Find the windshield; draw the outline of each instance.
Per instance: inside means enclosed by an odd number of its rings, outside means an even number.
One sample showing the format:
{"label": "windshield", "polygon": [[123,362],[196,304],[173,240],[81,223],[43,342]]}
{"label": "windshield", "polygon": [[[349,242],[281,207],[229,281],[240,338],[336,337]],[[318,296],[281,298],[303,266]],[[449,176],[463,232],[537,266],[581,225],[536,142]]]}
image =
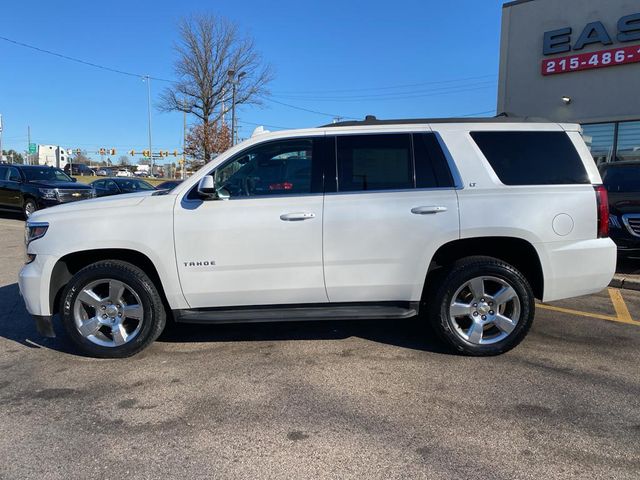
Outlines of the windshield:
{"label": "windshield", "polygon": [[609,192],[640,192],[640,164],[636,165],[610,167],[606,170],[603,176],[603,182]]}
{"label": "windshield", "polygon": [[48,167],[42,167],[40,168],[25,168],[23,171],[28,182],[29,181],[47,181],[70,182],[72,181],[70,177],[65,174],[62,170],[56,168]]}

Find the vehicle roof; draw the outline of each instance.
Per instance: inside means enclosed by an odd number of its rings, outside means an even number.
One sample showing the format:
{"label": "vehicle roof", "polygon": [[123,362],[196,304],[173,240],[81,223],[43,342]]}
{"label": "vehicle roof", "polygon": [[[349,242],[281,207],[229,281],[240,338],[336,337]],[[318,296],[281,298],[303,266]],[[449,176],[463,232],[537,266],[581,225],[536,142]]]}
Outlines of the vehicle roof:
{"label": "vehicle roof", "polygon": [[511,114],[506,113],[502,113],[493,117],[470,117],[448,118],[419,118],[397,119],[379,119],[372,115],[367,115],[364,120],[354,120],[338,122],[322,125],[320,128],[355,126],[397,125],[418,124],[432,124],[455,123],[531,123],[550,122],[548,119],[536,117],[517,117]]}
{"label": "vehicle roof", "polygon": [[2,162],[0,166],[12,166],[21,169],[28,169],[43,168],[47,168],[58,169],[58,167],[55,167],[51,165],[28,165],[12,163]]}

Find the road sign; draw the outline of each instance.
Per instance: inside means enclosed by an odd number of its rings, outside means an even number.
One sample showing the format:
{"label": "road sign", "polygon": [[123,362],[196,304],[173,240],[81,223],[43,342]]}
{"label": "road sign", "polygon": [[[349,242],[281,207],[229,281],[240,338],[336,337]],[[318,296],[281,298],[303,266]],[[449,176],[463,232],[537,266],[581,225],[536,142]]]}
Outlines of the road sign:
{"label": "road sign", "polygon": [[29,146],[29,154],[35,154],[37,150],[37,145],[34,143],[30,143]]}

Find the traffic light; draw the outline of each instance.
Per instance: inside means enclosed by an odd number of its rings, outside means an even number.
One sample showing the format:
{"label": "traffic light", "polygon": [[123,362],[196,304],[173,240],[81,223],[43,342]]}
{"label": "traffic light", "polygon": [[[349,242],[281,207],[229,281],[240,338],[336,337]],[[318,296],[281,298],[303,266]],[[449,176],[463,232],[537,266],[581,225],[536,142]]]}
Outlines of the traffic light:
{"label": "traffic light", "polygon": [[111,148],[110,151],[110,155],[114,156],[115,154],[116,156],[116,150],[115,148]]}
{"label": "traffic light", "polygon": [[77,150],[75,151],[77,155],[80,155],[81,153],[81,149],[77,148],[79,149],[75,149]]}
{"label": "traffic light", "polygon": [[143,150],[142,153],[143,156],[146,157],[150,157],[150,151],[148,150]]}
{"label": "traffic light", "polygon": [[178,151],[176,150],[173,151],[173,156],[176,157],[178,156]]}
{"label": "traffic light", "polygon": [[101,155],[105,155],[106,151],[105,152],[105,148],[100,148],[99,150],[99,154]]}
{"label": "traffic light", "polygon": [[134,151],[133,149],[129,151],[130,156],[135,156],[135,152],[136,154],[135,149]]}

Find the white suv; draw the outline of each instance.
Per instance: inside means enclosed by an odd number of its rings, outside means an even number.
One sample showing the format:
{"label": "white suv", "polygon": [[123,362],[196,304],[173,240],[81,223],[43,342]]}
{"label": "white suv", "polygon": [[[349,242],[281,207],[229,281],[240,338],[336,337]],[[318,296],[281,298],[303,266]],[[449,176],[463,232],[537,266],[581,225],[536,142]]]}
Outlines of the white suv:
{"label": "white suv", "polygon": [[259,134],[222,154],[189,179],[169,191],[133,193],[64,205],[34,213],[27,224],[27,262],[20,274],[20,291],[42,334],[53,335],[52,316],[58,312],[69,336],[85,353],[102,357],[125,357],[139,352],[159,336],[169,315],[177,322],[214,323],[363,318],[389,320],[413,317],[430,322],[443,339],[457,351],[472,355],[502,354],[522,341],[534,318],[534,298],[549,301],[597,292],[607,286],[614,272],[617,248],[609,238],[606,191],[577,125],[526,122],[508,118],[380,121],[369,117],[364,122],[347,122],[311,129]]}

